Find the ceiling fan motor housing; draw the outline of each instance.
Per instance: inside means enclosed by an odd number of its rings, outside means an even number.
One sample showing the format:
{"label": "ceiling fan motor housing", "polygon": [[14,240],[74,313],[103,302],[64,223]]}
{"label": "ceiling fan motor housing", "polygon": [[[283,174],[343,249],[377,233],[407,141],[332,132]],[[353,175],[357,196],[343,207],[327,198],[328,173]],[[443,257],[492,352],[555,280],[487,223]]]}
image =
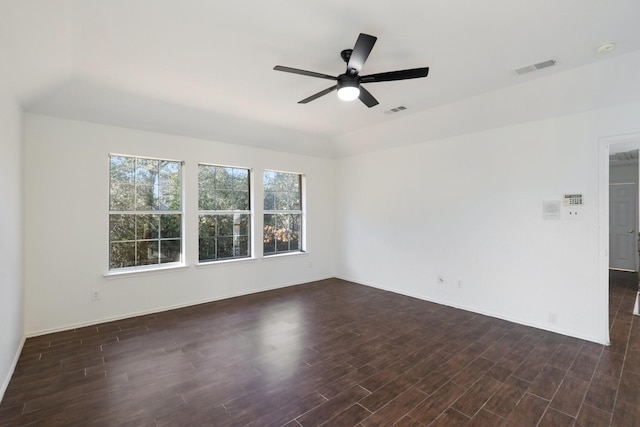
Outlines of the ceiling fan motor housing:
{"label": "ceiling fan motor housing", "polygon": [[341,88],[348,87],[352,87],[359,88],[360,84],[360,76],[356,75],[354,76],[350,76],[346,74],[343,74],[338,76],[337,81],[337,86],[338,92]]}

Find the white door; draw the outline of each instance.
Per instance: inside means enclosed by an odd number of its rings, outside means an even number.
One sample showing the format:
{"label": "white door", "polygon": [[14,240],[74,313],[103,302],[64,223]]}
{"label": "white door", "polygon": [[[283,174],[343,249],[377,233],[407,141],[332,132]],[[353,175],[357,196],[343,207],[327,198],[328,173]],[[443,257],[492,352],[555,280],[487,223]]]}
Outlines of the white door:
{"label": "white door", "polygon": [[636,228],[637,207],[636,196],[637,192],[635,183],[621,183],[617,184],[610,184],[610,225],[609,229],[610,239],[610,268],[621,270],[636,271],[636,264],[637,242],[638,236]]}

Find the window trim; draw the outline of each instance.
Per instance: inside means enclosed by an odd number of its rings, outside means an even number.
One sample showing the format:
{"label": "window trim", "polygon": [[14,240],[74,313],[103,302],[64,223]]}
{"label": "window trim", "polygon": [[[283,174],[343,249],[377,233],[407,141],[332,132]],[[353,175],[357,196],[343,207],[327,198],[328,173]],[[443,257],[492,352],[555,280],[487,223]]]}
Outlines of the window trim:
{"label": "window trim", "polygon": [[[116,153],[110,152],[107,156],[108,163],[107,200],[108,207],[107,212],[107,225],[106,229],[107,237],[107,266],[106,271],[103,275],[108,278],[128,276],[143,274],[150,274],[163,271],[181,269],[187,267],[186,258],[185,225],[186,210],[185,201],[185,176],[186,162],[182,160],[134,154],[128,154]],[[175,210],[111,211],[111,157],[125,157],[139,159],[180,163],[180,202],[181,210],[177,211]],[[112,215],[117,215],[119,214],[148,215],[180,215],[180,261],[116,268],[110,268],[111,256],[110,219]],[[163,239],[158,238],[153,240],[161,241]]]}
{"label": "window trim", "polygon": [[[199,267],[242,261],[252,260],[256,259],[255,254],[254,229],[255,229],[254,169],[250,167],[206,162],[197,162],[197,174],[199,176],[200,166],[205,166],[246,170],[248,173],[248,196],[249,210],[201,210],[199,205],[200,193],[200,188],[199,177],[198,178],[196,197],[197,201],[197,217],[198,223],[196,229],[197,248],[196,259],[197,261],[195,265]],[[248,226],[248,238],[249,252],[247,256],[232,257],[204,260],[200,260],[200,248],[199,244],[200,238],[200,225],[199,220],[202,215],[231,215],[234,214],[242,214],[249,215]]]}
{"label": "window trim", "polygon": [[[307,249],[306,226],[307,222],[306,209],[306,174],[299,172],[295,172],[276,169],[263,169],[262,180],[262,226],[261,241],[264,242],[264,219],[265,215],[290,214],[300,214],[300,226],[299,249],[287,251],[264,254],[264,244],[261,245],[262,249],[262,258],[264,259],[303,254],[308,253]],[[267,172],[272,172],[296,175],[299,177],[300,203],[300,210],[268,210],[264,209],[264,189],[265,191],[264,174]]]}

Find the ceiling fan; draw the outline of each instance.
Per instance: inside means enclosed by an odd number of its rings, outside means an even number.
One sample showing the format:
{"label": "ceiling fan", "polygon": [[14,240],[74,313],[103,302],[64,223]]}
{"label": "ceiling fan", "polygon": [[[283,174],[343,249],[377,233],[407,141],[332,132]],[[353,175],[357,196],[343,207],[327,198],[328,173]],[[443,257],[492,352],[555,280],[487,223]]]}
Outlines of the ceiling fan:
{"label": "ceiling fan", "polygon": [[379,103],[371,93],[361,86],[362,83],[371,83],[427,77],[429,71],[428,67],[410,69],[379,73],[361,76],[359,74],[375,43],[378,38],[361,32],[353,49],[346,49],[341,52],[341,57],[347,64],[346,73],[336,76],[278,65],[274,67],[274,70],[337,81],[335,85],[299,101],[300,104],[305,104],[336,90],[339,98],[345,101],[351,101],[359,98],[367,107],[371,108]]}

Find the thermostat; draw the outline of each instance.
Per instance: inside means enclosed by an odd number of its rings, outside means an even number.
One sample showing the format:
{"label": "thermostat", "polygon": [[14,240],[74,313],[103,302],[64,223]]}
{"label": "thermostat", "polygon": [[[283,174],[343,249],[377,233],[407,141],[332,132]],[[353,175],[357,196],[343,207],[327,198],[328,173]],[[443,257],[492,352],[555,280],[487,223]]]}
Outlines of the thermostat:
{"label": "thermostat", "polygon": [[584,205],[583,204],[583,195],[581,194],[565,194],[563,200],[563,205],[568,206]]}

